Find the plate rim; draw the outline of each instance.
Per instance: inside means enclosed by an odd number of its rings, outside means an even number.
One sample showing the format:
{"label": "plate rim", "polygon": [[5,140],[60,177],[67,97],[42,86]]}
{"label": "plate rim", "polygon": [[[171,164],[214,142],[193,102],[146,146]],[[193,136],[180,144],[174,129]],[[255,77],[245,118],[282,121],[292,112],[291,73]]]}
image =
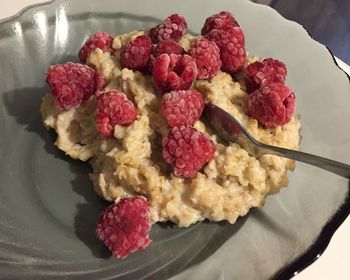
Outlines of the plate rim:
{"label": "plate rim", "polygon": [[[333,214],[324,226],[315,240],[304,252],[290,263],[284,266],[271,277],[272,280],[281,280],[290,279],[301,272],[317,260],[327,248],[331,239],[336,231],[342,224],[350,214],[350,180],[348,180],[348,191],[343,204],[338,209],[334,215]],[[62,0],[47,0],[47,1],[26,6],[16,13],[10,16],[0,19],[0,25],[9,24],[20,21],[29,14],[39,9],[45,9],[45,7],[59,5]],[[317,41],[303,25],[294,21],[287,19],[277,11],[271,7],[266,5],[253,2],[246,0],[253,6],[259,6],[269,10],[278,14],[280,18],[291,23],[296,24],[309,34],[310,39],[324,46],[328,51],[336,67],[344,73],[348,79],[350,84],[350,76],[344,69],[339,66],[335,56],[329,48],[324,44]]]}

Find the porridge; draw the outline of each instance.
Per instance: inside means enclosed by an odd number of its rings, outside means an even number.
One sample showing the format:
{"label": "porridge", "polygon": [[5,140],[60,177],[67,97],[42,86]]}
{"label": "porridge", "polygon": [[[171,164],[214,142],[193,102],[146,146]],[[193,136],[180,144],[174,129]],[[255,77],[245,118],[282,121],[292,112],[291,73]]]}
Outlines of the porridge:
{"label": "porridge", "polygon": [[[55,130],[57,134],[56,146],[72,158],[89,162],[93,168],[90,178],[96,193],[104,199],[119,204],[120,217],[130,217],[128,202],[133,202],[133,211],[140,210],[132,216],[144,214],[137,219],[143,226],[145,238],[140,246],[135,244],[123,249],[111,246],[117,241],[105,240],[107,217],[102,215],[97,231],[99,236],[118,258],[126,257],[130,253],[147,247],[150,242],[148,235],[150,225],[157,222],[172,221],[182,228],[203,220],[235,222],[238,217],[246,214],[251,207],[263,207],[266,196],[277,192],[288,184],[288,171],[294,170],[294,161],[268,154],[257,158],[249,144],[242,141],[228,144],[223,142],[200,116],[201,110],[193,110],[199,114],[190,124],[172,126],[164,111],[164,96],[171,92],[184,92],[198,92],[205,103],[213,103],[237,118],[253,137],[263,143],[298,150],[300,123],[297,117],[293,116],[294,106],[274,123],[256,108],[257,104],[253,96],[269,87],[273,92],[283,88],[290,96],[295,97],[281,82],[282,78],[270,71],[261,82],[254,74],[255,68],[271,70],[276,65],[275,60],[265,60],[242,53],[232,60],[224,56],[229,50],[225,49],[222,30],[232,30],[233,37],[241,28],[237,26],[216,26],[212,18],[208,18],[202,31],[209,40],[185,34],[186,26],[181,23],[182,17],[173,15],[149,31],[136,31],[113,38],[101,32],[90,38],[79,53],[80,60],[88,66],[79,66],[89,79],[94,79],[94,88],[88,95],[86,89],[72,106],[72,92],[62,98],[55,90],[65,82],[55,82],[53,72],[59,70],[50,67],[47,79],[53,91],[42,98],[41,110],[44,125]],[[176,171],[177,165],[166,160],[165,152],[166,138],[190,128],[198,137],[202,137],[213,151],[194,172],[195,176],[186,176],[188,170]],[[197,62],[195,76],[188,87],[186,80],[191,73],[182,78],[181,88],[169,78],[166,82],[155,74],[163,59],[171,62],[179,57],[183,59],[173,63],[187,63],[182,71],[192,70],[191,62],[182,62],[186,59]],[[214,43],[222,60],[208,70],[200,67],[202,49],[198,50],[197,61],[184,53],[195,54],[193,45]],[[177,42],[177,48],[164,44],[165,52],[157,56],[153,49],[148,57],[148,64],[141,67],[143,53],[132,61],[126,50],[142,45],[142,52],[147,52],[146,38],[152,38],[152,49],[155,44],[170,39]],[[115,102],[129,105],[118,120],[123,119],[124,123],[113,125],[105,115]],[[162,32],[169,22],[180,26],[171,32],[168,39]],[[215,16],[224,24],[231,16],[223,12]],[[74,66],[67,66],[64,73],[74,72]],[[278,88],[268,85],[278,81]],[[67,98],[69,105],[62,105]],[[186,113],[185,123],[190,118]],[[181,118],[178,114],[174,122]],[[97,41],[104,44],[98,47]],[[267,75],[274,75],[273,80]],[[176,157],[176,152],[170,156]]]}

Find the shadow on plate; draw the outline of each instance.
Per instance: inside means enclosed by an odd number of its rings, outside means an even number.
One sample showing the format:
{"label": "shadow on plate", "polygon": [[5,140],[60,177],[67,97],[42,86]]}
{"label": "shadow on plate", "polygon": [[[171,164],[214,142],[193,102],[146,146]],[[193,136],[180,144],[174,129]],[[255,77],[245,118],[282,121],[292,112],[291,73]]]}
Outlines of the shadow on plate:
{"label": "shadow on plate", "polygon": [[88,246],[94,256],[98,258],[107,258],[112,256],[102,243],[97,240],[95,232],[96,224],[100,212],[109,204],[97,196],[94,192],[90,181],[88,175],[91,170],[89,163],[71,159],[54,145],[57,135],[53,130],[48,131],[43,127],[39,110],[41,99],[48,91],[48,88],[24,88],[4,93],[3,98],[3,102],[9,115],[15,118],[15,121],[22,126],[26,131],[37,134],[44,142],[44,148],[46,152],[61,160],[68,162],[70,169],[75,176],[71,183],[73,191],[84,197],[87,203],[78,203],[76,206],[76,214],[74,220],[74,231],[77,237]]}

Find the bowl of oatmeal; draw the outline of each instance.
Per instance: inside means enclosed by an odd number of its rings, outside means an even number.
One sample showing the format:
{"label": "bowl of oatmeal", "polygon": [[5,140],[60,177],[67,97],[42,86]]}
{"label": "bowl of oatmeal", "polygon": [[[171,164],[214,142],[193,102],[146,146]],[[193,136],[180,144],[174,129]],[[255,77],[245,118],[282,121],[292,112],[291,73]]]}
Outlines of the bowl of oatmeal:
{"label": "bowl of oatmeal", "polygon": [[[131,18],[122,13],[111,16],[104,9],[92,22],[104,22],[91,30],[85,26],[88,16],[83,14],[80,20],[67,18],[70,28],[77,28],[74,32],[83,36],[73,44],[68,44],[69,33],[57,33],[56,40],[66,47],[56,49],[56,58],[49,59],[39,73],[45,73],[50,65],[85,64],[88,78],[94,80],[93,93],[80,96],[72,108],[70,99],[61,99],[57,107],[58,94],[52,94],[52,89],[37,90],[37,96],[42,95],[42,101],[35,103],[36,111],[40,106],[40,114],[33,121],[28,116],[28,133],[44,135],[45,142],[40,141],[25,153],[19,152],[32,160],[28,182],[35,187],[38,199],[23,200],[28,195],[18,198],[18,204],[25,207],[34,200],[49,214],[28,224],[28,239],[47,222],[52,229],[49,234],[25,244],[44,244],[50,248],[60,246],[53,259],[30,253],[34,265],[44,265],[52,274],[61,271],[98,277],[96,258],[108,255],[104,246],[95,235],[95,227],[100,212],[108,213],[100,218],[100,239],[104,239],[101,233],[106,233],[109,213],[105,209],[111,209],[119,217],[137,220],[144,238],[136,248],[140,250],[121,261],[109,258],[103,273],[113,273],[117,270],[126,272],[133,280],[139,276],[142,259],[149,273],[175,279],[195,279],[208,273],[207,267],[224,265],[222,270],[225,275],[271,275],[285,263],[307,247],[307,241],[292,243],[309,227],[299,228],[300,235],[295,233],[298,223],[304,215],[304,205],[306,197],[313,203],[311,191],[315,190],[309,179],[311,173],[308,167],[297,168],[294,174],[290,172],[294,169],[293,161],[272,156],[257,158],[245,143],[224,144],[212,131],[200,115],[201,105],[196,107],[195,121],[189,121],[183,134],[190,133],[209,143],[200,155],[208,151],[208,157],[199,157],[201,162],[195,169],[195,175],[185,175],[188,168],[176,163],[177,158],[164,156],[164,143],[180,125],[173,125],[162,108],[166,94],[187,101],[178,91],[198,91],[205,103],[214,103],[238,118],[255,138],[265,143],[299,150],[301,124],[297,112],[305,119],[314,120],[306,105],[311,106],[304,94],[313,87],[311,81],[301,81],[304,71],[308,71],[314,55],[309,52],[301,71],[296,65],[301,65],[297,57],[283,52],[284,32],[270,29],[271,38],[281,38],[272,45],[259,34],[267,25],[258,26],[250,20],[250,4],[237,4],[237,11],[230,9],[244,32],[246,55],[242,68],[236,71],[226,65],[209,78],[196,78],[183,89],[173,88],[170,80],[155,82],[154,71],[149,69],[133,70],[123,66],[129,62],[121,62],[126,45],[141,36],[150,36],[150,28],[158,26],[173,11],[185,16],[189,26],[199,33],[207,17],[221,11],[209,5],[208,12],[199,20],[194,20],[189,11],[169,10],[158,15],[156,19],[144,17],[137,12]],[[281,82],[295,92],[298,110],[284,124],[271,127],[269,122],[249,111],[249,103],[254,93],[249,91],[244,74],[250,64],[266,66],[265,57],[285,62],[288,69],[287,81]],[[122,125],[111,125],[102,113],[97,120],[98,113],[106,110],[109,98],[122,100],[136,112],[128,114],[130,118]],[[78,63],[77,52],[96,31],[105,31],[112,35],[111,49],[95,48]],[[258,265],[267,255],[272,266],[259,271],[252,269],[245,271],[240,264],[230,268],[228,254],[252,260],[252,266]],[[176,43],[184,57],[202,37],[188,29]],[[312,147],[309,122],[303,122],[303,144],[308,148]],[[330,179],[321,173],[312,179],[323,192]],[[57,135],[35,128],[41,118],[45,126],[54,130]],[[66,10],[59,6],[57,19],[61,27]],[[31,99],[24,99],[18,92],[24,102],[21,108],[33,108]],[[305,39],[307,45],[319,55],[323,51]],[[322,94],[328,86],[325,81],[319,99],[327,102],[327,95]],[[343,84],[339,74],[331,74],[338,86]],[[154,267],[168,265],[168,276]],[[81,256],[81,263],[69,266],[66,260],[77,260]],[[291,227],[284,231],[281,225],[287,218]],[[294,26],[290,30],[303,38],[304,34]],[[15,221],[24,229],[27,222],[22,218]],[[329,194],[336,202],[340,203],[342,196],[340,191],[336,197]],[[319,68],[330,69],[324,57]],[[65,235],[61,231],[72,226],[73,230]],[[274,256],[272,252],[283,252],[281,259]],[[81,244],[71,251],[77,237]],[[16,118],[20,125],[27,123],[25,119]],[[279,244],[288,244],[285,250],[279,249]],[[177,267],[188,266],[190,268],[179,271]],[[9,96],[6,105],[15,102]],[[329,153],[334,151],[329,150],[321,145],[323,150]],[[52,215],[59,226],[52,224]],[[32,143],[29,137],[24,147]],[[78,201],[70,205],[71,197]],[[246,214],[253,208],[252,214],[247,218]],[[114,235],[108,235],[114,245]],[[330,211],[325,205],[324,215]],[[151,41],[154,49],[159,44]],[[155,67],[160,64],[155,56]],[[259,244],[258,253],[253,244]],[[83,271],[88,262],[90,269]],[[54,166],[49,172],[46,166]],[[266,240],[275,241],[274,246]],[[294,244],[298,249],[292,253]],[[10,113],[15,116],[14,108]]]}

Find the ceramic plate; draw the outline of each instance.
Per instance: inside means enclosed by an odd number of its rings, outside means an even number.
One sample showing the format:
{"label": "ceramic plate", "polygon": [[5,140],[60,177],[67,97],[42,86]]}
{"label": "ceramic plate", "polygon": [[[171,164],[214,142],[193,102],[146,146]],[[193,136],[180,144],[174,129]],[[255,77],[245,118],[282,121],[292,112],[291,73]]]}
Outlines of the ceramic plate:
{"label": "ceramic plate", "polygon": [[286,63],[289,71],[287,82],[295,91],[297,98],[297,113],[301,114],[302,130],[302,150],[350,163],[350,128],[350,92],[348,76],[337,67],[327,48],[313,40],[300,25],[286,20],[270,8],[239,0],[195,0],[189,1],[135,0],[71,1],[60,0],[32,7],[13,17],[0,23],[0,163],[0,279],[133,279],[249,279],[288,278],[314,260],[324,249],[334,231],[349,213],[349,182],[345,179],[316,168],[298,163],[295,172],[290,175],[290,184],[277,195],[269,197],[264,208],[254,210],[235,224],[204,222],[183,230],[169,224],[154,226],[150,235],[154,241],[147,250],[134,254],[121,262],[113,258],[95,236],[95,225],[98,213],[107,205],[94,194],[88,178],[90,165],[69,159],[53,145],[55,136],[42,127],[39,109],[40,99],[48,90],[45,81],[45,71],[50,64],[77,60],[76,55],[81,45],[91,33],[102,30],[117,34],[151,26],[171,13],[178,12],[187,18],[192,32],[199,32],[206,17],[221,10],[233,12],[246,34],[247,48],[251,54],[280,59]]}

